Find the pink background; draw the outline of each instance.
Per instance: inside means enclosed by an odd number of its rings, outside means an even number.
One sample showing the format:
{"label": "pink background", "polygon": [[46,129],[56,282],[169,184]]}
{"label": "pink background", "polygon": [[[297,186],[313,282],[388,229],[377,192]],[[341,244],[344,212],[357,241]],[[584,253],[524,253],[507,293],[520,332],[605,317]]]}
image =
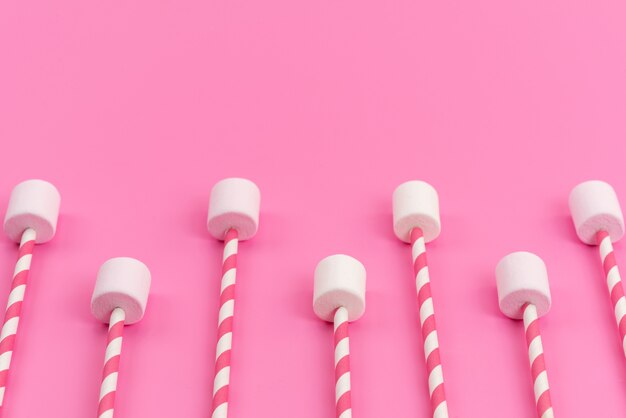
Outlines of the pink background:
{"label": "pink background", "polygon": [[[523,249],[539,253],[549,266],[554,308],[541,322],[556,414],[565,417],[625,417],[626,368],[596,250],[577,241],[567,210],[567,194],[578,181],[594,178],[608,180],[626,200],[626,8],[623,1],[434,1],[159,1],[98,2],[68,0],[56,2],[4,1],[0,7],[0,205],[5,208],[12,186],[26,178],[41,177],[56,184],[64,198],[56,240],[37,248],[7,395],[6,416],[82,418],[95,415],[106,331],[90,314],[89,301],[97,269],[109,256],[128,255],[145,261],[153,272],[152,294],[145,321],[126,330],[116,417],[209,417],[222,245],[206,233],[205,220],[209,190],[218,179],[233,175],[253,178],[263,192],[260,234],[240,247],[230,417],[327,418],[334,415],[331,326],[316,319],[311,310],[312,274],[316,263],[326,255],[342,251],[361,259],[368,269],[368,310],[352,327],[353,411],[360,418],[428,416],[430,412],[408,245],[394,239],[391,223],[391,192],[402,181],[421,178],[439,190],[444,233],[428,249],[450,411],[453,417],[528,418],[535,412],[521,324],[502,317],[497,306],[493,266],[508,252]],[[0,239],[0,301],[7,298],[16,250],[14,243]],[[626,262],[624,244],[616,245],[617,257]]]}

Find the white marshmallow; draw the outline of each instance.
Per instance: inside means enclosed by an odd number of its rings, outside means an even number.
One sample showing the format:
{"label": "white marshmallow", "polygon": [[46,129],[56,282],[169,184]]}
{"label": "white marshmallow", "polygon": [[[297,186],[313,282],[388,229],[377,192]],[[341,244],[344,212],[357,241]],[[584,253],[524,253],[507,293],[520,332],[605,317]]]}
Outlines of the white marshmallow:
{"label": "white marshmallow", "polygon": [[365,310],[366,274],[365,266],[354,258],[340,253],[325,258],[318,263],[314,275],[314,293],[313,308],[317,316],[324,320],[332,322],[336,310],[340,307],[347,308],[349,321],[353,321],[361,317]]}
{"label": "white marshmallow", "polygon": [[571,192],[569,198],[569,206],[576,230],[578,236],[584,243],[593,245],[597,244],[596,239],[596,234],[603,230],[607,232],[613,242],[617,241],[623,237],[624,233],[624,219],[615,190],[607,183],[600,181],[587,181],[576,186]]}
{"label": "white marshmallow", "polygon": [[549,311],[551,304],[551,297],[546,266],[540,257],[530,252],[514,252],[501,259],[496,268],[496,278],[500,309],[507,316],[514,319],[521,319],[523,315],[522,307],[528,303],[535,305],[539,316],[543,316]]}
{"label": "white marshmallow", "polygon": [[96,318],[108,324],[112,310],[120,307],[125,313],[125,323],[130,324],[135,323],[142,319],[146,308],[151,282],[151,274],[146,265],[136,259],[125,257],[111,258],[103,264],[99,270],[91,303],[92,312]]}
{"label": "white marshmallow", "polygon": [[4,231],[13,241],[20,242],[22,234],[26,229],[31,228],[36,232],[36,243],[44,243],[52,239],[55,234],[59,212],[61,197],[55,186],[48,182],[41,180],[26,180],[15,186],[11,194],[4,222]]}
{"label": "white marshmallow", "polygon": [[259,222],[260,200],[260,190],[252,181],[241,178],[227,178],[216,183],[212,189],[210,197],[207,226],[209,231],[215,238],[223,240],[229,229],[237,229],[239,240],[245,240],[251,238],[256,234]]}
{"label": "white marshmallow", "polygon": [[429,242],[437,238],[440,234],[441,228],[439,209],[439,201],[437,191],[429,184],[422,181],[409,181],[402,184],[396,188],[393,194],[393,214],[394,232],[399,239],[405,242],[410,242],[410,236],[411,230],[417,227],[422,229],[424,236],[425,242]]}

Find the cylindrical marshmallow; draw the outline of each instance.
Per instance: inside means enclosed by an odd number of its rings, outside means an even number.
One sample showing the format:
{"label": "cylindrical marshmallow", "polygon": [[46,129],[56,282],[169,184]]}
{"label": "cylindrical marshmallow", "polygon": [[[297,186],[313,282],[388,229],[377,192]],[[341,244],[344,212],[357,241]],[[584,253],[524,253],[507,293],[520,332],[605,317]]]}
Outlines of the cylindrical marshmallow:
{"label": "cylindrical marshmallow", "polygon": [[20,242],[22,234],[28,227],[36,232],[36,243],[44,243],[52,239],[55,234],[59,212],[61,197],[55,186],[48,182],[34,179],[21,182],[12,190],[4,222],[4,231],[13,241]]}
{"label": "cylindrical marshmallow", "polygon": [[539,317],[544,315],[550,310],[551,300],[547,270],[545,264],[541,258],[531,252],[514,252],[501,259],[496,268],[496,278],[500,309],[507,316],[514,319],[523,319],[523,306],[530,303],[536,306]]}
{"label": "cylindrical marshmallow", "polygon": [[340,253],[325,258],[318,263],[314,275],[314,293],[313,308],[317,316],[332,323],[336,309],[343,306],[348,312],[348,321],[353,321],[361,317],[365,310],[366,274],[365,266],[354,258]]}
{"label": "cylindrical marshmallow", "polygon": [[571,192],[569,198],[569,207],[578,237],[585,243],[593,245],[597,244],[596,240],[596,236],[599,231],[606,231],[611,238],[611,242],[616,242],[623,237],[625,229],[623,216],[616,192],[609,184],[601,181],[587,181],[576,186]]}
{"label": "cylindrical marshmallow", "polygon": [[151,282],[151,274],[146,265],[136,259],[125,257],[111,258],[103,264],[99,270],[91,303],[92,312],[96,318],[108,324],[112,310],[116,308],[122,308],[126,315],[125,323],[130,324],[137,322],[142,319],[146,308]]}
{"label": "cylindrical marshmallow", "polygon": [[423,181],[409,181],[402,184],[396,188],[393,194],[393,219],[395,235],[401,240],[405,242],[410,242],[410,234],[413,229],[417,227],[422,229],[424,236],[425,242],[429,242],[437,238],[440,234],[441,228],[439,209],[439,201],[437,192],[431,185]]}
{"label": "cylindrical marshmallow", "polygon": [[256,184],[249,180],[241,178],[226,178],[215,184],[211,192],[209,206],[207,227],[209,231],[215,238],[223,240],[229,229],[237,229],[239,240],[245,240],[251,238],[256,234],[259,222],[260,202],[260,191]]}

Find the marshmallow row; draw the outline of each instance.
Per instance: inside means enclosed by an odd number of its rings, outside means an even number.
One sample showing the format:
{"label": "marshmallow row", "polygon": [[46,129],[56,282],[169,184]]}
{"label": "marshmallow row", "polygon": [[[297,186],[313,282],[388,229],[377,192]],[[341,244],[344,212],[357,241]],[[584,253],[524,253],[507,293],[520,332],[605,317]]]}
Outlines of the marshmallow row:
{"label": "marshmallow row", "polygon": [[[523,320],[529,358],[529,362],[532,373],[537,416],[541,418],[549,418],[554,416],[543,348],[539,327],[539,318],[547,314],[551,305],[551,298],[546,265],[537,255],[527,252],[516,252],[506,256],[498,264],[495,271],[500,311],[509,318]],[[569,206],[576,234],[583,243],[590,245],[598,245],[600,257],[604,270],[624,353],[626,356],[626,330],[622,325],[626,317],[626,300],[621,279],[613,251],[612,243],[624,237],[624,219],[615,190],[607,183],[600,181],[586,181],[574,187],[569,196]]]}
{"label": "marshmallow row", "polygon": [[[208,209],[207,230],[211,236],[223,242],[224,246],[212,412],[212,418],[226,418],[228,413],[228,393],[232,336],[232,326],[223,326],[234,319],[234,292],[239,242],[253,238],[258,231],[261,195],[259,188],[250,180],[239,178],[227,178],[216,183],[211,191]],[[392,194],[393,232],[400,241],[410,244],[415,276],[426,363],[429,367],[428,381],[433,417],[447,418],[448,414],[437,332],[434,319],[434,305],[426,256],[426,244],[436,239],[441,233],[438,192],[429,184],[422,181],[409,181],[398,186]],[[113,411],[123,327],[138,322],[144,317],[151,285],[151,274],[147,266],[138,260],[126,256],[107,260],[98,271],[90,307],[95,318],[109,326],[98,417],[110,417]],[[545,418],[553,416],[547,373],[538,322],[550,310],[551,298],[546,265],[540,257],[528,252],[516,252],[503,257],[494,269],[499,307],[502,313],[509,318],[523,321],[527,340],[538,416]],[[336,404],[338,416],[351,416],[348,324],[361,318],[365,313],[366,269],[360,261],[343,254],[336,254],[322,259],[315,268],[313,291],[313,311],[321,320],[334,323]],[[575,186],[569,197],[569,207],[577,236],[583,243],[598,246],[610,293],[622,284],[613,253],[612,244],[622,238],[625,231],[623,216],[615,190],[609,184],[599,181],[588,181]],[[10,239],[20,243],[20,261],[19,274],[29,270],[33,244],[46,243],[55,236],[60,204],[60,194],[52,184],[41,180],[28,180],[17,185],[11,195],[4,222],[4,231]],[[613,298],[616,319],[619,325],[626,317],[626,297]],[[0,351],[0,372],[8,370],[10,363],[4,364],[2,358],[12,358]],[[620,328],[623,349],[626,356],[626,329]],[[23,286],[16,269],[15,286]],[[0,387],[0,409],[4,398],[4,387]],[[2,336],[13,336],[3,328]],[[5,328],[10,320],[14,317],[6,317]]]}
{"label": "marshmallow row", "polygon": [[[424,354],[429,370],[428,382],[434,418],[448,418],[448,413],[443,386],[443,376],[439,353],[439,348],[434,317],[434,312],[425,255],[425,244],[437,238],[441,230],[438,194],[432,186],[422,181],[409,181],[401,185],[394,191],[392,200],[393,212],[393,226],[395,234],[401,241],[411,244],[416,277],[422,335],[424,339]],[[335,389],[336,417],[352,417],[348,324],[360,318],[365,313],[366,271],[362,263],[352,257],[342,254],[337,254],[325,258],[319,262],[314,272],[313,311],[323,321],[333,322],[335,347]]]}
{"label": "marshmallow row", "polygon": [[[228,178],[215,184],[210,195],[207,224],[208,231],[214,238],[224,241],[223,273],[220,300],[220,306],[212,414],[213,418],[227,417],[228,407],[228,394],[232,327],[224,327],[223,324],[233,320],[234,312],[234,291],[238,242],[252,238],[258,230],[260,202],[260,192],[257,186],[249,180],[238,178]],[[109,334],[99,403],[98,416],[104,418],[112,416],[117,385],[117,379],[123,326],[140,321],[145,313],[151,281],[150,270],[138,260],[126,257],[117,257],[109,260],[102,265],[98,274],[91,304],[93,315],[99,320],[109,324]]]}

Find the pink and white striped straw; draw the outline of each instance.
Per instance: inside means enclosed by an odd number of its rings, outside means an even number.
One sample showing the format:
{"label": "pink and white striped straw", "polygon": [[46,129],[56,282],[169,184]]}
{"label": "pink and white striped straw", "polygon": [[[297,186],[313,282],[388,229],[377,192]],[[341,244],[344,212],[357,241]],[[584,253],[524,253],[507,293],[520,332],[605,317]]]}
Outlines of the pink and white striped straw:
{"label": "pink and white striped straw", "polygon": [[125,312],[121,308],[117,308],[112,311],[109,323],[107,342],[100,394],[99,399],[98,414],[98,418],[112,418],[114,414],[114,406],[117,387],[123,335],[123,331],[125,324]]}
{"label": "pink and white striped straw", "polygon": [[599,252],[609,292],[614,309],[614,313],[620,335],[623,351],[626,356],[626,300],[623,285],[617,264],[612,242],[608,232],[604,231],[597,232],[596,238],[599,248]]}
{"label": "pink and white striped straw", "polygon": [[34,230],[29,228],[24,231],[22,235],[19,250],[18,259],[14,271],[12,283],[5,314],[4,323],[0,335],[0,412],[4,404],[4,398],[11,361],[20,318],[21,310],[24,299],[27,281],[31,263],[32,255],[35,244],[36,234]]}
{"label": "pink and white striped straw", "polygon": [[537,310],[534,304],[526,304],[523,310],[523,318],[530,365],[533,382],[537,413],[539,418],[553,418],[554,416],[546,367],[545,363],[542,343],[539,326]]}
{"label": "pink and white striped straw", "polygon": [[410,234],[414,270],[416,281],[419,311],[424,350],[428,374],[428,382],[433,418],[448,418],[448,410],[444,387],[444,382],[435,317],[433,301],[430,286],[430,282],[426,254],[425,240],[421,228],[413,228]]}
{"label": "pink and white striped straw", "polygon": [[349,324],[348,319],[348,312],[346,308],[340,307],[335,311],[334,318],[335,376],[336,410],[336,418],[352,418],[351,399],[350,362],[349,337],[348,328]]}
{"label": "pink and white striped straw", "polygon": [[226,418],[228,414],[228,409],[230,374],[232,337],[235,297],[235,289],[238,243],[238,233],[235,229],[231,229],[225,234],[223,260],[218,328],[213,396],[212,409],[212,418]]}

